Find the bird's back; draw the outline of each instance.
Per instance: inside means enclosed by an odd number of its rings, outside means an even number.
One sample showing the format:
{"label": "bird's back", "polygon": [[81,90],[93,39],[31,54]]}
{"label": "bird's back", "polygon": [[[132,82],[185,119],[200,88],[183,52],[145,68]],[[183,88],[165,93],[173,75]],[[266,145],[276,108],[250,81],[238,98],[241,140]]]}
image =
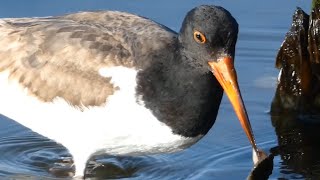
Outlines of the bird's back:
{"label": "bird's back", "polygon": [[[50,102],[56,97],[62,97],[74,106],[93,106],[105,103],[106,97],[110,95],[114,92],[114,88],[105,78],[100,76],[99,71],[102,67],[109,67],[120,66],[131,67],[142,62],[144,67],[148,63],[146,55],[150,52],[155,52],[171,43],[176,36],[176,34],[167,28],[148,19],[127,13],[112,11],[102,11],[98,12],[83,12],[57,17],[5,19],[0,20],[0,72],[7,71],[11,79],[16,79],[34,95],[46,102]],[[156,38],[153,34],[157,34]],[[72,82],[73,86],[69,86]]]}

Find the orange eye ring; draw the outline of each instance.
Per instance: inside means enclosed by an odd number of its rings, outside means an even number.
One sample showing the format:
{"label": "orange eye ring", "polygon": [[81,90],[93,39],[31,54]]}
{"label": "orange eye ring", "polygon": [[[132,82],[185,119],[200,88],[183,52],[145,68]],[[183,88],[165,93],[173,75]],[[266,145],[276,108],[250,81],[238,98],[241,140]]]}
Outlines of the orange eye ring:
{"label": "orange eye ring", "polygon": [[194,33],[194,39],[197,43],[204,44],[206,42],[206,38],[204,34],[203,34],[199,31],[195,30]]}

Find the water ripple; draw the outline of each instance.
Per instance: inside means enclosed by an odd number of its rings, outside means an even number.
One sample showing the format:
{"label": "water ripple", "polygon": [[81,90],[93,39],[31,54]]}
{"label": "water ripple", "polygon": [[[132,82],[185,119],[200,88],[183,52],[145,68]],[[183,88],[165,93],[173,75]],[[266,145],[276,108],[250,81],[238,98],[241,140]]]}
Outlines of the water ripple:
{"label": "water ripple", "polygon": [[[17,176],[17,174],[25,175],[53,177],[49,171],[53,169],[58,168],[57,162],[61,161],[61,157],[67,157],[68,155],[63,147],[58,146],[56,143],[48,139],[46,139],[40,136],[32,135],[28,135],[21,137],[4,137],[0,138],[0,152],[1,156],[0,161],[0,176],[4,177],[13,176]],[[30,178],[29,176],[26,177]]]}

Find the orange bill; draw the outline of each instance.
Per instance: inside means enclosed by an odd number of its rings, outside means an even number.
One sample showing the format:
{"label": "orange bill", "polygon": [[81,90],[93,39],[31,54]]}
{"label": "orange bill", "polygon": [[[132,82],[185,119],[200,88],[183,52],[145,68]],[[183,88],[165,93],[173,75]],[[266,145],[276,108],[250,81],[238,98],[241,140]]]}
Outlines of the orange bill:
{"label": "orange bill", "polygon": [[211,70],[220,84],[223,88],[229,99],[242,126],[253,148],[257,153],[258,151],[253,134],[246,110],[242,99],[237,80],[237,75],[234,66],[233,60],[232,58],[227,56],[219,59],[215,62],[208,62],[209,66],[210,66]]}

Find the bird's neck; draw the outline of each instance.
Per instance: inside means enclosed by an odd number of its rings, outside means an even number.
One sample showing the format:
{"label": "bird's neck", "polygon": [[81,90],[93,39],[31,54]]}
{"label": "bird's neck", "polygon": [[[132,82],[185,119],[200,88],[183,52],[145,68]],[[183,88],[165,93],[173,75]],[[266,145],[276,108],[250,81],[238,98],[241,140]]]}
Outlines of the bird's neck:
{"label": "bird's neck", "polygon": [[223,92],[221,87],[210,71],[206,72],[200,71],[187,62],[190,60],[182,53],[175,53],[174,57],[167,57],[166,61],[153,62],[153,65],[141,71],[138,76],[138,83],[139,85],[137,89],[138,95],[142,95],[146,107],[150,109],[157,118],[164,123],[172,128],[174,133],[187,137],[193,137],[206,134],[212,126],[216,118]]}

